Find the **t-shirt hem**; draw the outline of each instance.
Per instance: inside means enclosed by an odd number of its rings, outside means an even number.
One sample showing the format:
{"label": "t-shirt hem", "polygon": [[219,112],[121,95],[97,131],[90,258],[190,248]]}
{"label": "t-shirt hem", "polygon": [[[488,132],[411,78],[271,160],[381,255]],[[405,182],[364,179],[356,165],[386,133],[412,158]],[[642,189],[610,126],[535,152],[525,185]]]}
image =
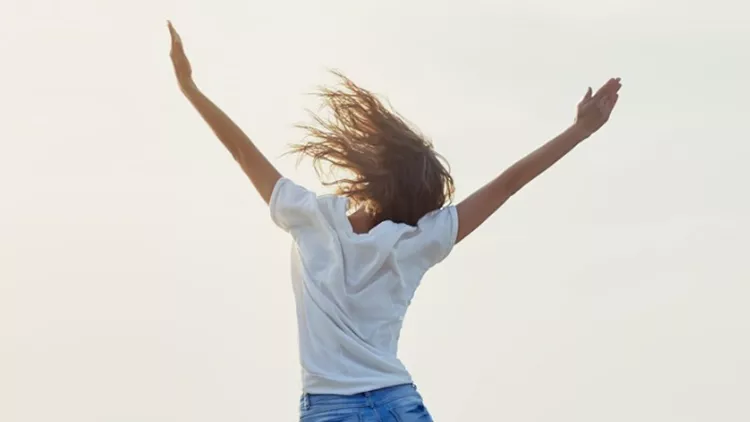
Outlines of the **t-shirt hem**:
{"label": "t-shirt hem", "polygon": [[405,377],[403,378],[394,378],[387,381],[363,383],[364,382],[357,382],[347,386],[341,386],[335,387],[322,385],[303,387],[303,394],[324,394],[347,395],[352,395],[381,389],[391,387],[413,383],[412,377]]}

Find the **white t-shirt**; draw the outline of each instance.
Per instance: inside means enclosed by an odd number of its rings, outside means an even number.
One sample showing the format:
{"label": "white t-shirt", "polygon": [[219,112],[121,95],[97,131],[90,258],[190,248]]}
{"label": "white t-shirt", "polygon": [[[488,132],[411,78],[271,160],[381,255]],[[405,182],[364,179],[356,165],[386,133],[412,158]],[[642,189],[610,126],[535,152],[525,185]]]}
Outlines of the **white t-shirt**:
{"label": "white t-shirt", "polygon": [[455,243],[458,225],[455,207],[449,206],[425,215],[416,227],[387,221],[382,222],[366,234],[355,234],[347,217],[348,198],[334,195],[319,196],[283,177],[275,186],[270,203],[271,217],[278,226],[292,235],[294,243],[291,259],[291,275],[297,310],[300,355],[304,392],[312,394],[353,394],[411,382],[411,377],[397,356],[397,346],[403,319],[414,293],[426,271],[446,257]]}

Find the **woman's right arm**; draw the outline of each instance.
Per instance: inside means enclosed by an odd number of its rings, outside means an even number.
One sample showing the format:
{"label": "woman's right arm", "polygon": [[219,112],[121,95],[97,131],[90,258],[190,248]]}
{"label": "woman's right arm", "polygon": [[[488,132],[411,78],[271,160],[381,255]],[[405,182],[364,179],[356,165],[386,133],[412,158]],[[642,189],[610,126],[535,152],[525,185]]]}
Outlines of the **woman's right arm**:
{"label": "woman's right arm", "polygon": [[170,53],[179,85],[183,93],[233,157],[239,164],[265,202],[270,203],[272,192],[281,175],[265,156],[261,153],[249,138],[226,114],[198,89],[192,78],[192,70],[184,51],[181,39],[171,23],[168,23],[172,44]]}
{"label": "woman's right arm", "polygon": [[508,199],[566,155],[580,143],[602,127],[608,120],[618,98],[618,92],[621,86],[619,77],[609,81],[593,96],[590,87],[583,99],[579,104],[576,122],[568,129],[514,164],[491,181],[457,205],[458,221],[457,243],[474,231],[502,206]]}

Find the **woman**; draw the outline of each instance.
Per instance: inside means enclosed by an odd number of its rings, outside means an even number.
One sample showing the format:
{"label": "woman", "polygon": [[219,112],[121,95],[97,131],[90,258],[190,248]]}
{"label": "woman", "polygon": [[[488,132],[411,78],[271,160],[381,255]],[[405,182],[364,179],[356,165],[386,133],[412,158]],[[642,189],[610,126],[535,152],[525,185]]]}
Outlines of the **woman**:
{"label": "woman", "polygon": [[575,122],[562,133],[516,163],[459,204],[449,205],[453,192],[453,180],[440,156],[435,152],[431,144],[386,107],[374,96],[341,75],[341,87],[323,89],[321,95],[332,112],[330,121],[317,117],[315,126],[305,127],[311,136],[292,150],[312,158],[320,175],[326,169],[347,171],[348,176],[323,183],[338,187],[337,194],[319,196],[283,177],[236,125],[197,88],[178,33],[168,24],[172,40],[171,56],[179,87],[239,164],[269,208],[273,222],[292,236],[295,246],[292,258],[292,278],[297,309],[303,392],[300,404],[301,422],[432,421],[409,374],[397,356],[397,343],[404,315],[425,272],[445,258],[455,245],[475,230],[509,198],[603,126],[615,106],[621,86],[619,78],[611,79],[594,94],[590,87],[578,107]]}

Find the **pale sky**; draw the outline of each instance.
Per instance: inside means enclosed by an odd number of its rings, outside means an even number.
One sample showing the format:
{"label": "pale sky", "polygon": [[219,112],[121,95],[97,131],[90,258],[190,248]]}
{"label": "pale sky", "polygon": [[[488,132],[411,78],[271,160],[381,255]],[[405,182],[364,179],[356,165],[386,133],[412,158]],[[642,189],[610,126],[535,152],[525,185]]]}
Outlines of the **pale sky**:
{"label": "pale sky", "polygon": [[[305,93],[332,80],[325,69],[338,68],[357,82],[389,98],[394,107],[428,135],[452,166],[460,200],[516,160],[565,128],[588,85],[596,87],[613,75],[624,78],[621,99],[609,125],[517,196],[425,278],[407,317],[400,351],[436,421],[667,422],[750,421],[750,228],[749,169],[750,8],[739,1],[618,0],[518,1],[192,1],[5,0],[0,7],[0,96],[0,417],[2,422],[120,422],[291,421],[297,418],[300,385],[294,308],[288,264],[290,240],[270,222],[267,209],[233,160],[178,91],[169,61],[166,19],[171,18],[182,35],[198,83],[274,160],[303,135],[293,125],[307,120],[305,109],[316,105]],[[305,186],[320,189],[307,161],[297,169],[294,158],[278,158],[279,169]]]}

